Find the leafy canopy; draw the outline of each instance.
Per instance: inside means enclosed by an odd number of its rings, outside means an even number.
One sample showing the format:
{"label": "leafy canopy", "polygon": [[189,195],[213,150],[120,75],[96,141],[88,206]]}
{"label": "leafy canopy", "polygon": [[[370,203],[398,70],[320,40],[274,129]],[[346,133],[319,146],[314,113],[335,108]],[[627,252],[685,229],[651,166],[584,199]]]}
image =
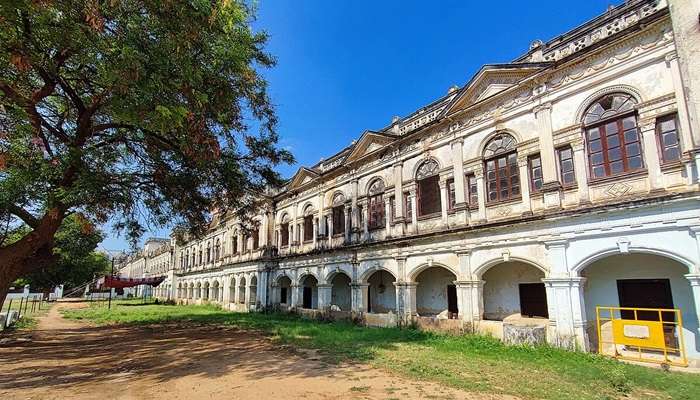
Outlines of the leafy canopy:
{"label": "leafy canopy", "polygon": [[211,209],[236,209],[243,213],[257,207],[255,194],[281,182],[274,166],[294,161],[290,153],[278,147],[277,120],[260,70],[274,66],[274,58],[265,51],[267,35],[250,28],[255,11],[251,3],[233,0],[4,0],[0,5],[0,217],[8,224],[23,222],[35,229],[50,212],[61,217],[78,211],[97,224],[112,219],[134,239],[144,232],[144,221],[159,225],[176,223],[188,225],[195,232],[205,228]]}

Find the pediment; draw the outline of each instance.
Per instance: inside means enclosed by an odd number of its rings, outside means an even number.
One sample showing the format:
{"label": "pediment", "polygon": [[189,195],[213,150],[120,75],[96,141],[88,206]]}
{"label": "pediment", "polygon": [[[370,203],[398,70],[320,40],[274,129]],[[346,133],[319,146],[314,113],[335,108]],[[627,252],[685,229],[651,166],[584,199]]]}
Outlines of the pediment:
{"label": "pediment", "polygon": [[314,172],[314,171],[304,167],[301,167],[297,172],[291,180],[290,185],[289,183],[288,189],[294,189],[312,181],[319,176],[318,173]]}
{"label": "pediment", "polygon": [[346,162],[350,162],[361,158],[367,155],[374,153],[393,141],[395,138],[390,135],[371,131],[366,131],[355,144],[350,153],[346,159]]}
{"label": "pediment", "polygon": [[498,94],[516,85],[521,81],[535,74],[548,65],[541,63],[523,63],[521,64],[509,64],[487,65],[481,68],[461,90],[459,94],[454,98],[451,105],[446,108],[444,115],[466,108],[483,100]]}

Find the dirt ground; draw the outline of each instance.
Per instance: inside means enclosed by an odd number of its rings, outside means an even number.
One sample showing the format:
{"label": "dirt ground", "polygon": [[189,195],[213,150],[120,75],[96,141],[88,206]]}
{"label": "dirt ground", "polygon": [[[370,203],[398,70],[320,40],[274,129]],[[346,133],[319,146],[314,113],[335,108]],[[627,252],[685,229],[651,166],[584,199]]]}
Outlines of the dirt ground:
{"label": "dirt ground", "polygon": [[81,303],[60,303],[39,321],[38,328],[30,333],[16,334],[17,341],[0,347],[0,399],[69,399],[73,400],[104,399],[164,399],[171,400],[228,399],[442,399],[502,399],[506,397],[466,393],[429,383],[407,380],[364,365],[335,365],[326,363],[313,352],[299,351],[277,346],[258,333],[213,326],[164,325],[143,327],[100,327],[64,319],[58,308],[86,306]]}

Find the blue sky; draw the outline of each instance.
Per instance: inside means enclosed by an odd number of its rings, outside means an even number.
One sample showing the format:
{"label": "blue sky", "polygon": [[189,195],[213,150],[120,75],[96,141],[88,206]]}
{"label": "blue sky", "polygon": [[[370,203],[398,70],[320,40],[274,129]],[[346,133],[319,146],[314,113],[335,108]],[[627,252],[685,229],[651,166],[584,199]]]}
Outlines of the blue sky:
{"label": "blue sky", "polygon": [[[279,65],[264,73],[270,83],[270,94],[277,107],[281,145],[294,153],[298,164],[279,168],[284,177],[291,176],[300,165],[311,165],[343,148],[367,129],[381,129],[396,115],[403,116],[444,95],[452,84],[462,86],[484,64],[510,61],[526,51],[534,39],[548,40],[605,11],[607,7],[620,1],[589,0],[576,2],[545,0],[534,2],[511,1],[477,2],[450,0],[437,1],[293,0],[260,0],[256,27],[271,34],[268,49],[277,59]],[[121,249],[129,247],[123,239],[109,232],[101,247],[107,249]],[[168,235],[168,230],[154,230],[153,235]]]}

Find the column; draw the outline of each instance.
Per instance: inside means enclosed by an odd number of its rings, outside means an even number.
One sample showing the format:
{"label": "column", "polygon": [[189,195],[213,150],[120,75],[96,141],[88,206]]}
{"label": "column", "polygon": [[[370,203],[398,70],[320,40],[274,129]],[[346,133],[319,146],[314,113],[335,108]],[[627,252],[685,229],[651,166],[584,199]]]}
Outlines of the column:
{"label": "column", "polygon": [[[459,138],[452,142],[453,177],[455,184],[455,210],[458,212],[466,210],[467,206],[465,197],[466,191],[465,173],[463,163],[463,139]],[[461,217],[459,221],[462,221]]]}
{"label": "column", "polygon": [[402,162],[398,162],[394,164],[394,187],[395,209],[395,218],[394,223],[404,223],[405,214],[403,210],[403,187]]}
{"label": "column", "polygon": [[519,156],[517,161],[519,169],[520,181],[521,192],[523,205],[523,214],[531,214],[532,210],[530,192],[530,184],[528,166],[528,161],[527,156]]}
{"label": "column", "polygon": [[679,133],[681,141],[682,151],[688,151],[700,145],[700,141],[693,137],[690,120],[688,106],[686,102],[687,98],[682,80],[678,57],[677,53],[674,51],[665,57],[667,67],[671,70],[671,74],[673,83],[676,102],[679,125]]}
{"label": "column", "polygon": [[289,249],[291,249],[295,240],[294,234],[295,230],[294,226],[296,225],[294,221],[290,222],[288,227],[289,231],[288,240],[288,245]]}
{"label": "column", "polygon": [[467,280],[472,278],[471,264],[470,259],[471,255],[471,251],[466,249],[461,249],[461,250],[454,251],[458,258],[459,265],[458,276],[458,280]]}
{"label": "column", "polygon": [[[695,309],[696,315],[695,314],[696,320],[700,321],[700,274],[697,273],[693,274],[689,274],[685,275],[686,279],[690,282]],[[700,333],[700,329],[694,333],[697,338],[698,333]]]}
{"label": "column", "polygon": [[410,192],[409,196],[411,209],[411,227],[410,231],[414,234],[418,232],[417,219],[417,205],[416,201],[417,197],[416,194],[416,190],[414,187]]}
{"label": "column", "polygon": [[585,313],[585,306],[583,294],[583,285],[586,279],[582,277],[569,277],[565,278],[547,278],[541,279],[545,284],[550,323],[547,336],[548,342],[553,345],[569,349],[577,349],[588,350],[588,339],[586,329],[587,324]]}
{"label": "column", "polygon": [[392,235],[392,226],[393,220],[392,222],[391,207],[391,202],[389,197],[388,197],[384,199],[385,205],[385,211],[384,213],[386,238],[390,238]]}
{"label": "column", "polygon": [[312,223],[313,229],[313,233],[312,231],[313,239],[312,237],[313,243],[313,248],[317,248],[317,240],[319,229],[319,218],[317,217],[313,217],[313,225]]}
{"label": "column", "polygon": [[590,203],[588,182],[586,157],[584,153],[584,147],[583,140],[580,138],[571,143],[574,159],[574,165],[579,201],[581,205]]}
{"label": "column", "polygon": [[416,315],[416,291],[417,283],[413,282],[397,282],[396,284],[397,312],[404,323],[411,323],[412,316]]}
{"label": "column", "polygon": [[662,175],[660,165],[659,154],[657,144],[655,125],[655,119],[651,119],[647,120],[641,121],[639,125],[641,137],[643,144],[644,161],[648,170],[649,188],[651,192],[663,190]]}
{"label": "column", "polygon": [[352,210],[351,217],[353,230],[360,228],[359,222],[358,205],[358,180],[354,178],[351,182],[351,204]]}
{"label": "column", "polygon": [[[454,282],[456,287],[458,304],[458,317],[464,321],[470,323],[474,323],[479,321],[482,319],[483,311],[483,287],[484,281],[471,279],[461,281],[459,280]],[[473,326],[471,328],[474,332],[477,328]]]}
{"label": "column", "polygon": [[553,143],[553,133],[551,121],[551,103],[547,103],[537,106],[533,109],[538,125],[540,156],[543,179],[543,184],[542,188],[544,204],[545,208],[561,208],[561,185],[558,179],[556,161],[555,151]]}
{"label": "column", "polygon": [[478,207],[477,218],[478,222],[486,222],[486,192],[485,187],[483,166],[481,165],[474,170],[477,186]]}
{"label": "column", "polygon": [[268,297],[268,274],[264,270],[260,270],[258,274],[256,296],[257,296],[256,303],[262,307],[266,308],[270,305],[267,301],[272,299],[272,292]]}
{"label": "column", "polygon": [[294,308],[299,307],[302,300],[302,296],[300,295],[300,291],[303,290],[300,285],[294,282],[290,285],[290,293],[291,297],[290,302],[290,308]]}
{"label": "column", "polygon": [[328,311],[331,305],[332,285],[330,284],[317,284],[318,296],[318,309],[324,311]]}
{"label": "column", "polygon": [[366,301],[367,297],[366,295],[369,285],[365,283],[351,283],[352,307],[352,311],[356,313],[362,313],[366,311]]}
{"label": "column", "polygon": [[330,239],[332,238],[333,234],[333,225],[332,210],[331,213],[327,214],[326,219],[327,217],[328,223],[328,229],[327,236],[329,240],[328,242],[329,248],[331,243]]}
{"label": "column", "polygon": [[346,205],[345,208],[344,216],[345,220],[345,230],[344,234],[345,238],[345,242],[348,243],[350,242],[350,233],[352,217],[351,218],[352,209],[350,205]]}
{"label": "column", "polygon": [[318,212],[319,226],[317,230],[317,235],[313,236],[325,236],[326,232],[325,231],[325,224],[323,224],[323,219],[325,212],[325,194],[323,191],[319,193],[318,200]]}
{"label": "column", "polygon": [[445,179],[440,179],[439,184],[441,199],[440,201],[441,205],[441,218],[443,226],[447,227],[448,223],[448,215],[447,211],[448,205],[448,196],[447,183]]}
{"label": "column", "polygon": [[368,224],[369,216],[368,203],[364,203],[362,209],[362,219],[363,239],[365,239],[369,238],[369,231]]}

